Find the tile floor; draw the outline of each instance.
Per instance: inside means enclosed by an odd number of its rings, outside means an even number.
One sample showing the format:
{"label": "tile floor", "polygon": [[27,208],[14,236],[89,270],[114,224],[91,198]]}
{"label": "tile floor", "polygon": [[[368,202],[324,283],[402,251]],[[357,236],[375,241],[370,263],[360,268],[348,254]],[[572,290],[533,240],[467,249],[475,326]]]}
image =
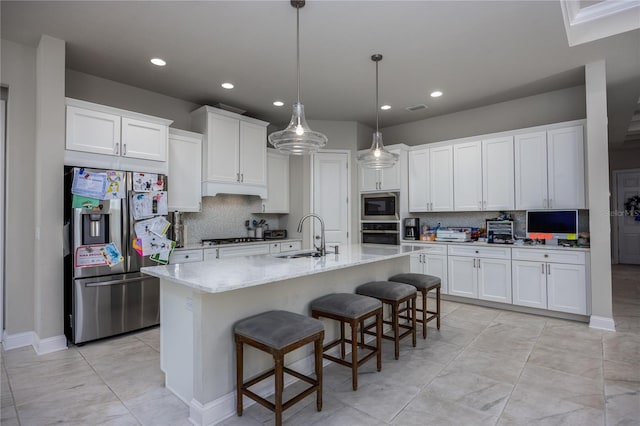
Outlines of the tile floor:
{"label": "tile floor", "polygon": [[[352,391],[348,369],[335,365],[326,368],[323,412],[316,412],[313,397],[308,397],[285,412],[285,423],[289,425],[485,425],[640,425],[640,267],[614,266],[614,312],[618,333],[591,330],[584,324],[448,302],[443,303],[442,327],[439,332],[430,327],[428,340],[418,339],[418,347],[412,348],[408,342],[402,346],[400,361],[393,360],[391,342],[385,342],[383,368],[378,374],[372,362],[362,368],[357,392]],[[163,375],[159,369],[159,330],[155,328],[38,357],[30,347],[1,353],[1,425],[39,425],[58,424],[81,425],[188,425],[188,407],[163,387]],[[273,424],[273,414],[255,404],[241,418],[233,417],[222,423],[226,426]],[[295,392],[298,385],[294,384],[286,391]]]}

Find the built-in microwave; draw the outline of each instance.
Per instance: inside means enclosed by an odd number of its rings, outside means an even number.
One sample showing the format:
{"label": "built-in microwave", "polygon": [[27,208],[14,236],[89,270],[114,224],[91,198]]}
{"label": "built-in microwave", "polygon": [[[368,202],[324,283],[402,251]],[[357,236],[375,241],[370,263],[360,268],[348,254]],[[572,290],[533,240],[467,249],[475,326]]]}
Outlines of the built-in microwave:
{"label": "built-in microwave", "polygon": [[385,193],[373,193],[361,194],[361,220],[399,220],[399,193],[395,192],[389,192]]}

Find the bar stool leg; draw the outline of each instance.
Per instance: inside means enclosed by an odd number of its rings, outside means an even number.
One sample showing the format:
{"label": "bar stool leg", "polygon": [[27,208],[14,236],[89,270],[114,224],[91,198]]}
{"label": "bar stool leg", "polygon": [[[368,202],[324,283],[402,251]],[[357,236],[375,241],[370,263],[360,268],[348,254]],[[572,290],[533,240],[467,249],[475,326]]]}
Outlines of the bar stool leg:
{"label": "bar stool leg", "polygon": [[285,355],[278,351],[274,353],[275,375],[275,413],[276,417],[275,422],[276,426],[282,426],[282,414],[283,410],[282,406],[282,402],[284,387],[284,369],[283,365],[284,361],[284,356]]}
{"label": "bar stool leg", "polygon": [[399,323],[398,312],[399,304],[395,301],[392,305],[392,326],[394,334],[395,358],[396,360],[399,359]]}
{"label": "bar stool leg", "polygon": [[344,359],[346,354],[345,349],[345,336],[344,325],[345,325],[344,321],[340,320],[340,325],[341,353],[341,359]]}
{"label": "bar stool leg", "polygon": [[[417,342],[416,341],[416,302],[417,298],[413,297],[414,298],[410,299],[412,316],[412,341],[413,347],[416,347]],[[426,328],[426,321],[425,323],[425,330]]]}
{"label": "bar stool leg", "polygon": [[315,369],[316,379],[318,382],[318,388],[316,392],[316,399],[317,411],[321,411],[323,403],[322,397],[323,373],[323,344],[324,334],[323,332],[319,339],[316,340],[314,345],[315,363]]}
{"label": "bar stool leg", "polygon": [[422,322],[421,320],[423,327],[423,339],[427,339],[427,315],[428,317],[427,310],[427,292],[425,289],[421,290],[422,294]]}
{"label": "bar stool leg", "polygon": [[[382,319],[383,311],[381,307],[379,311],[376,315],[376,336],[377,358],[377,371],[379,372],[381,371],[382,357],[382,347],[381,349],[382,341],[382,335],[383,331],[382,324]],[[362,340],[364,343],[364,334]]]}
{"label": "bar stool leg", "polygon": [[357,378],[358,362],[358,358],[357,321],[355,320],[350,322],[351,329],[352,351],[352,361],[351,359],[352,367],[352,387],[354,391],[357,390],[358,384]]}
{"label": "bar stool leg", "polygon": [[439,286],[436,290],[436,302],[437,304],[436,308],[437,315],[436,319],[437,323],[437,329],[440,330],[440,320],[441,296],[441,289]]}
{"label": "bar stool leg", "polygon": [[243,384],[243,343],[238,341],[236,336],[236,382],[237,390],[236,388],[237,402],[237,415],[242,417],[243,411],[243,394],[242,390]]}

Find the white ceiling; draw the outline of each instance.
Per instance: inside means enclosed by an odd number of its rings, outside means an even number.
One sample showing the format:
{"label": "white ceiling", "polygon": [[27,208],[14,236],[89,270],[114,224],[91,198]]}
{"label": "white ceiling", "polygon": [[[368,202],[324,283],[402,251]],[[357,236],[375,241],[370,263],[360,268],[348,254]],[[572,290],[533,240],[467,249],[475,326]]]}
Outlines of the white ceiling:
{"label": "white ceiling", "polygon": [[[408,122],[548,91],[584,84],[583,64],[602,59],[606,59],[609,102],[610,143],[623,143],[640,93],[640,30],[632,31],[569,48],[560,5],[557,1],[311,1],[301,11],[301,45],[302,99],[309,119],[354,120],[373,126],[375,122],[375,67],[369,56],[375,52],[385,55],[380,65],[380,102],[392,105],[392,110],[380,111],[381,127]],[[148,1],[126,2],[74,1],[1,1],[1,38],[35,46],[43,33],[67,41],[67,68],[136,86],[200,104],[226,103],[246,110],[248,115],[278,123],[287,122],[295,95],[295,9],[286,1]],[[161,70],[149,64],[150,57],[163,57],[169,64]],[[405,107],[423,103],[429,108],[419,112],[406,112]],[[444,96],[435,100],[428,96],[433,89],[443,90]],[[229,91],[219,87],[223,81],[232,81],[237,87]],[[285,101],[285,107],[277,108],[271,105],[277,99]]]}

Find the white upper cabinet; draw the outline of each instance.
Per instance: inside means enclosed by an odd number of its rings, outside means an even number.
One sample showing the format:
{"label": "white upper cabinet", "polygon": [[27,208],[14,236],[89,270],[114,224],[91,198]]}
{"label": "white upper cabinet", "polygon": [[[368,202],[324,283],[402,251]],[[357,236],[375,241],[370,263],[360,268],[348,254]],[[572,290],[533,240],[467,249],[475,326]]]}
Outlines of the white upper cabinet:
{"label": "white upper cabinet", "polygon": [[532,209],[585,208],[584,151],[582,126],[574,126],[546,131],[520,135],[515,136],[515,177],[516,209],[521,210]]}
{"label": "white upper cabinet", "polygon": [[[148,160],[159,162],[166,162],[168,146],[168,127],[172,121],[88,102],[67,98],[66,135],[66,143],[65,147],[67,151],[107,155],[113,157],[125,157],[133,159]],[[100,167],[99,161],[85,156],[83,160],[87,166]],[[121,167],[130,163],[120,164],[106,159],[102,164],[105,168],[110,167]],[[76,155],[70,154],[69,157],[80,158]],[[65,164],[74,165],[69,162],[65,160]]]}
{"label": "white upper cabinet", "polygon": [[289,172],[290,168],[289,163],[289,156],[281,153],[273,149],[269,149],[267,153],[267,184],[268,192],[267,199],[263,200],[262,207],[262,213],[289,213],[290,205]]}
{"label": "white upper cabinet", "polygon": [[454,145],[454,205],[456,211],[501,210],[514,210],[514,176],[513,153],[513,136],[506,137],[463,143]]}
{"label": "white upper cabinet", "polygon": [[471,142],[453,145],[454,167],[454,206],[456,211],[474,211],[483,210],[482,177],[482,141]]}
{"label": "white upper cabinet", "polygon": [[169,211],[196,212],[201,211],[201,175],[202,135],[195,133],[170,128],[169,132],[168,181],[168,191],[169,195],[168,202]]}
{"label": "white upper cabinet", "polygon": [[566,128],[547,131],[548,178],[548,207],[553,209],[564,208],[585,208],[584,159],[583,126],[574,126]]}
{"label": "white upper cabinet", "polygon": [[119,155],[121,116],[72,106],[67,106],[66,125],[66,149],[100,154],[113,155]]}
{"label": "white upper cabinet", "polygon": [[414,212],[441,211],[453,211],[453,149],[451,145],[425,148],[409,152],[409,211]]}
{"label": "white upper cabinet", "polygon": [[167,135],[168,129],[166,125],[157,124],[131,118],[123,117],[121,122],[122,140],[122,156],[159,161],[167,161]]}
{"label": "white upper cabinet", "polygon": [[488,211],[509,210],[513,210],[515,206],[514,175],[514,144],[512,136],[498,138],[485,140],[482,141],[482,165],[483,209]]}
{"label": "white upper cabinet", "polygon": [[400,159],[394,166],[383,169],[371,169],[359,167],[359,191],[399,191],[401,188],[401,181],[402,155],[404,155],[404,151],[398,149],[393,151],[393,149],[388,151],[390,152],[399,155]]}
{"label": "white upper cabinet", "polygon": [[194,128],[203,133],[203,165],[202,190],[204,196],[213,196],[219,193],[257,195],[263,198],[267,198],[267,172],[266,137],[268,123],[223,110],[207,106],[203,106],[192,113],[192,123]]}

